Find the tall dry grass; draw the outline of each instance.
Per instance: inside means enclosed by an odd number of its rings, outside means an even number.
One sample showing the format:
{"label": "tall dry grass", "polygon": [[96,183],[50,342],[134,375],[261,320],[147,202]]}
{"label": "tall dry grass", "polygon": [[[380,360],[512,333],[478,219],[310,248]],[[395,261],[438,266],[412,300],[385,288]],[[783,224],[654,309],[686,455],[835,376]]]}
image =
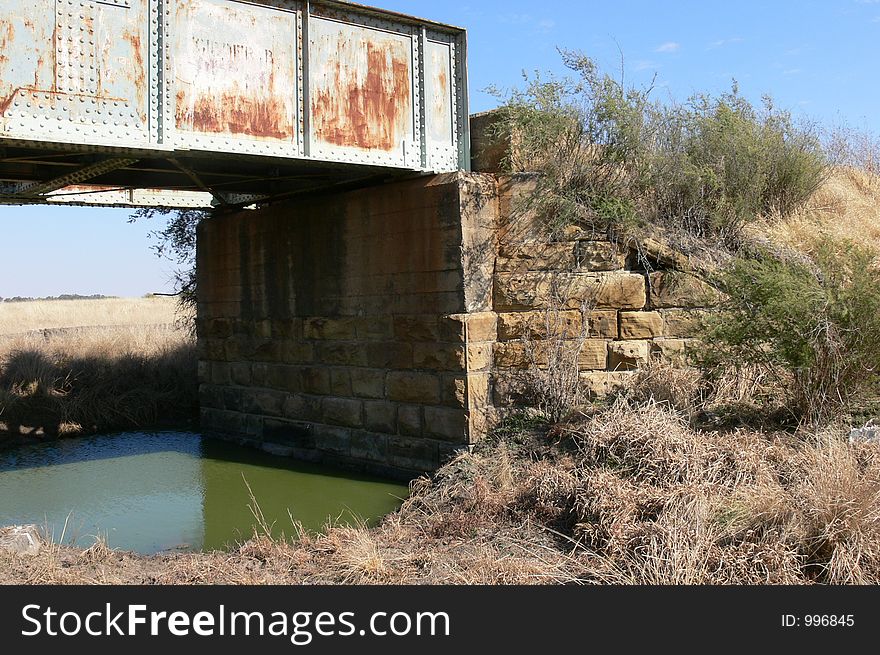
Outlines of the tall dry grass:
{"label": "tall dry grass", "polygon": [[549,431],[510,430],[457,457],[431,478],[417,480],[401,509],[377,526],[330,526],[318,536],[293,529],[299,540],[273,540],[262,534],[229,553],[185,553],[142,558],[96,547],[87,551],[51,546],[32,559],[0,553],[0,583],[245,584],[728,584],[880,584],[880,450],[876,445],[848,443],[841,432],[827,430],[820,434],[790,434],[741,429],[721,431],[695,429],[685,416],[664,403],[621,401]]}
{"label": "tall dry grass", "polygon": [[142,298],[119,298],[10,302],[0,303],[0,336],[20,335],[35,331],[58,329],[123,327],[136,328],[173,324],[177,317],[177,301],[173,298],[155,296]]}
{"label": "tall dry grass", "polygon": [[831,170],[831,175],[805,205],[786,217],[772,216],[752,226],[753,233],[779,244],[803,253],[812,253],[821,237],[840,242],[852,241],[871,248],[880,254],[880,177],[877,172],[847,167],[837,167]]}
{"label": "tall dry grass", "polygon": [[23,437],[52,437],[184,422],[193,418],[197,410],[197,390],[195,345],[189,330],[179,319],[173,298],[144,298],[0,303],[0,435],[17,440]]}

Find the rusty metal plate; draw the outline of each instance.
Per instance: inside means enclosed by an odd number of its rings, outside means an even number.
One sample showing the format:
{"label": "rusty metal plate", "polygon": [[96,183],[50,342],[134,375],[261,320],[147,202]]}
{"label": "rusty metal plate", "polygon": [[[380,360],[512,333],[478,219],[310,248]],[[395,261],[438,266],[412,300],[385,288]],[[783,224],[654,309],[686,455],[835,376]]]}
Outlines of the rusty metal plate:
{"label": "rusty metal plate", "polygon": [[310,117],[312,154],[327,158],[350,159],[354,157],[377,163],[405,166],[415,164],[420,157],[415,140],[415,117],[413,47],[413,35],[371,29],[358,25],[312,16],[309,27]]}
{"label": "rusty metal plate", "polygon": [[455,165],[458,159],[456,125],[456,102],[454,90],[455,82],[455,60],[453,44],[428,40],[425,46],[426,93],[426,145],[428,149],[428,168],[443,170]]}
{"label": "rusty metal plate", "polygon": [[[125,189],[131,204],[131,187],[167,185],[172,192],[201,193],[207,189],[201,178],[217,174],[217,157],[229,163],[218,186],[221,200],[231,193],[286,193],[288,183],[298,189],[369,177],[375,170],[446,172],[468,167],[466,34],[463,30],[352,3],[329,0],[0,0],[0,183],[8,181],[20,189],[52,189],[93,179]],[[143,168],[149,180],[136,176],[137,167],[115,167],[121,160],[156,160]],[[119,192],[103,190],[88,201],[123,202]],[[13,194],[3,202],[36,201],[55,191],[41,191],[35,196]],[[179,202],[204,202],[200,194]],[[254,180],[267,182],[264,190]]]}
{"label": "rusty metal plate", "polygon": [[298,147],[298,112],[297,13],[225,0],[177,0],[171,46],[174,98],[173,122],[177,132],[176,142],[202,148],[213,147],[223,150],[295,155]]}
{"label": "rusty metal plate", "polygon": [[112,144],[122,140],[134,144],[149,143],[148,51],[149,27],[145,19],[149,0],[4,0],[0,23],[0,136],[79,143],[87,141],[96,145]]}

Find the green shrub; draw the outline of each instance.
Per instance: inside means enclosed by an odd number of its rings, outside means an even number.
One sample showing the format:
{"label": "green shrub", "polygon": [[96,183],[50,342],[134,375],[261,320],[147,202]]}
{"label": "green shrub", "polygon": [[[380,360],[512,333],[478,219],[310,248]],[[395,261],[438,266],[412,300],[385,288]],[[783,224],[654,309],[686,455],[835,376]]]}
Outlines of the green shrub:
{"label": "green shrub", "polygon": [[872,251],[852,243],[826,241],[818,243],[812,258],[795,259],[764,251],[736,260],[721,277],[720,282],[728,297],[718,313],[709,320],[704,341],[712,347],[706,354],[706,365],[722,363],[737,366],[756,363],[774,374],[784,384],[789,405],[801,419],[814,424],[848,407],[853,399],[864,392],[876,389],[880,359],[880,276]]}
{"label": "green shrub", "polygon": [[789,113],[776,109],[768,97],[758,109],[739,94],[737,87],[720,96],[696,95],[683,105],[651,101],[652,87],[632,88],[599,71],[592,60],[577,53],[563,52],[564,63],[577,75],[574,79],[527,77],[525,88],[506,96],[496,134],[512,135],[515,145],[506,163],[512,171],[541,172],[536,191],[530,196],[530,208],[546,218],[551,233],[569,224],[587,224],[630,234],[651,223],[736,245],[743,226],[761,216],[788,214],[802,205],[823,182],[828,167],[820,141],[812,129],[795,123]]}

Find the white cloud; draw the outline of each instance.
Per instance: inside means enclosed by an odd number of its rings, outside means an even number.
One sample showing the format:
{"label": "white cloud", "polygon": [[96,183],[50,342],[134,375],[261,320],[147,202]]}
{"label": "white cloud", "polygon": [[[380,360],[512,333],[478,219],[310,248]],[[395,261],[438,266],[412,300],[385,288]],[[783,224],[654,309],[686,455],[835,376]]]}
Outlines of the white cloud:
{"label": "white cloud", "polygon": [[711,49],[720,48],[729,45],[740,43],[745,40],[741,37],[732,37],[730,38],[720,39],[709,44],[708,48]]}
{"label": "white cloud", "polygon": [[655,52],[660,53],[673,53],[679,51],[681,47],[680,43],[670,41],[662,44],[655,49]]}
{"label": "white cloud", "polygon": [[543,19],[537,22],[537,27],[538,31],[545,33],[552,31],[556,27],[556,22],[551,19]]}
{"label": "white cloud", "polygon": [[654,61],[648,60],[638,60],[633,63],[633,70],[637,72],[648,70],[655,70],[660,68]]}
{"label": "white cloud", "polygon": [[788,69],[783,71],[784,76],[785,75],[794,75],[798,74],[802,72],[802,69],[798,68],[794,68],[792,69]]}
{"label": "white cloud", "polygon": [[512,13],[510,14],[502,14],[497,17],[499,21],[506,24],[516,24],[518,25],[532,23],[532,16],[528,14],[516,13]]}

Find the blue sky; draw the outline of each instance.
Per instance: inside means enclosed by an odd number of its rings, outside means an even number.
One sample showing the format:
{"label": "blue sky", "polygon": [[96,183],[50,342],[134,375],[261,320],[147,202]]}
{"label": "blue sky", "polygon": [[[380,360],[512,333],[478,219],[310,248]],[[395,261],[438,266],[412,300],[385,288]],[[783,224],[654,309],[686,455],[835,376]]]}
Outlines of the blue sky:
{"label": "blue sky", "polygon": [[[562,70],[556,47],[581,50],[611,73],[623,68],[627,81],[646,84],[656,75],[656,94],[682,99],[698,91],[720,92],[728,89],[735,78],[744,94],[755,102],[765,93],[771,93],[779,105],[828,125],[843,123],[880,133],[880,0],[728,1],[650,2],[646,1],[586,2],[503,0],[471,1],[371,0],[386,8],[458,25],[469,29],[471,108],[476,112],[494,107],[496,101],[483,90],[491,84],[509,88],[521,83],[523,70]],[[128,210],[27,207],[0,207],[0,225],[4,246],[0,252],[0,296],[38,296],[71,293],[135,296],[170,289],[171,265],[156,258],[146,237],[150,224],[127,224]]]}

